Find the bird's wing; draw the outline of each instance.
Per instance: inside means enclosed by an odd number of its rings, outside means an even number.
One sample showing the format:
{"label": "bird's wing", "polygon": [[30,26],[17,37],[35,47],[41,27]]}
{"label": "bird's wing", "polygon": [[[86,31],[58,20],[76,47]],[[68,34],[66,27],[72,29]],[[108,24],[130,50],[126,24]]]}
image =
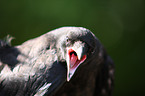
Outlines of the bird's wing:
{"label": "bird's wing", "polygon": [[19,46],[13,47],[7,45],[4,41],[0,41],[0,89],[0,96],[26,96],[33,95],[38,96],[42,96],[46,94],[51,95],[52,95],[55,90],[56,90],[65,82],[66,78],[66,68],[65,68],[63,63],[57,61],[56,49],[51,48],[50,44],[48,44],[50,38],[49,39],[45,38],[44,39],[45,35],[28,41]]}
{"label": "bird's wing", "polygon": [[104,52],[103,59],[100,65],[101,65],[101,68],[99,73],[97,74],[96,79],[96,88],[95,95],[93,96],[112,96],[112,91],[114,87],[114,64],[111,58],[109,57],[111,56],[109,56],[105,53]]}

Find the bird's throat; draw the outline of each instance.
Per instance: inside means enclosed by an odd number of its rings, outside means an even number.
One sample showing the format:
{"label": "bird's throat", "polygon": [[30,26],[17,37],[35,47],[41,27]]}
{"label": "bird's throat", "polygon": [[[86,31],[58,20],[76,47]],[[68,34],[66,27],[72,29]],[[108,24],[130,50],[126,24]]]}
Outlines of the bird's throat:
{"label": "bird's throat", "polygon": [[75,69],[77,67],[86,59],[86,55],[85,55],[80,59],[82,60],[78,60],[78,58],[74,53],[69,56],[70,58],[70,69]]}

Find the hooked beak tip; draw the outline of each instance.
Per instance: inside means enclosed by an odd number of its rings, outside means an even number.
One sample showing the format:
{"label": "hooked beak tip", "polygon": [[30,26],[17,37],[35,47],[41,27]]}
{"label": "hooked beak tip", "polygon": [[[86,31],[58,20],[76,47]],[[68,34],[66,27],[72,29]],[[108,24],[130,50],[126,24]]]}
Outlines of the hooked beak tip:
{"label": "hooked beak tip", "polygon": [[70,80],[70,77],[67,77],[67,82],[71,81]]}

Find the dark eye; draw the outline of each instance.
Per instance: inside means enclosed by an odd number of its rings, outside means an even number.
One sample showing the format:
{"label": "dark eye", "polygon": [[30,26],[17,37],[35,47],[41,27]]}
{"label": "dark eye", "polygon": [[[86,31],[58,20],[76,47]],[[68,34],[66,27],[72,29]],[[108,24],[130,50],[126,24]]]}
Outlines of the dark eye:
{"label": "dark eye", "polygon": [[69,42],[70,40],[67,36],[66,38],[66,42]]}
{"label": "dark eye", "polygon": [[66,46],[69,46],[71,41],[70,40],[67,36],[66,41]]}
{"label": "dark eye", "polygon": [[66,41],[69,42],[69,39],[67,37]]}

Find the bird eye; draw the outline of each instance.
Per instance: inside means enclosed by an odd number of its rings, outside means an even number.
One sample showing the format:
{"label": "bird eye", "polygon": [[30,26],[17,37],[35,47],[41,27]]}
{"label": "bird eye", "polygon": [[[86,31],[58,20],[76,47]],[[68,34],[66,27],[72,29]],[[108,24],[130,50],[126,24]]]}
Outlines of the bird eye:
{"label": "bird eye", "polygon": [[67,36],[66,41],[66,46],[70,46],[71,41],[70,40]]}
{"label": "bird eye", "polygon": [[68,36],[66,39],[67,43],[69,40]]}

